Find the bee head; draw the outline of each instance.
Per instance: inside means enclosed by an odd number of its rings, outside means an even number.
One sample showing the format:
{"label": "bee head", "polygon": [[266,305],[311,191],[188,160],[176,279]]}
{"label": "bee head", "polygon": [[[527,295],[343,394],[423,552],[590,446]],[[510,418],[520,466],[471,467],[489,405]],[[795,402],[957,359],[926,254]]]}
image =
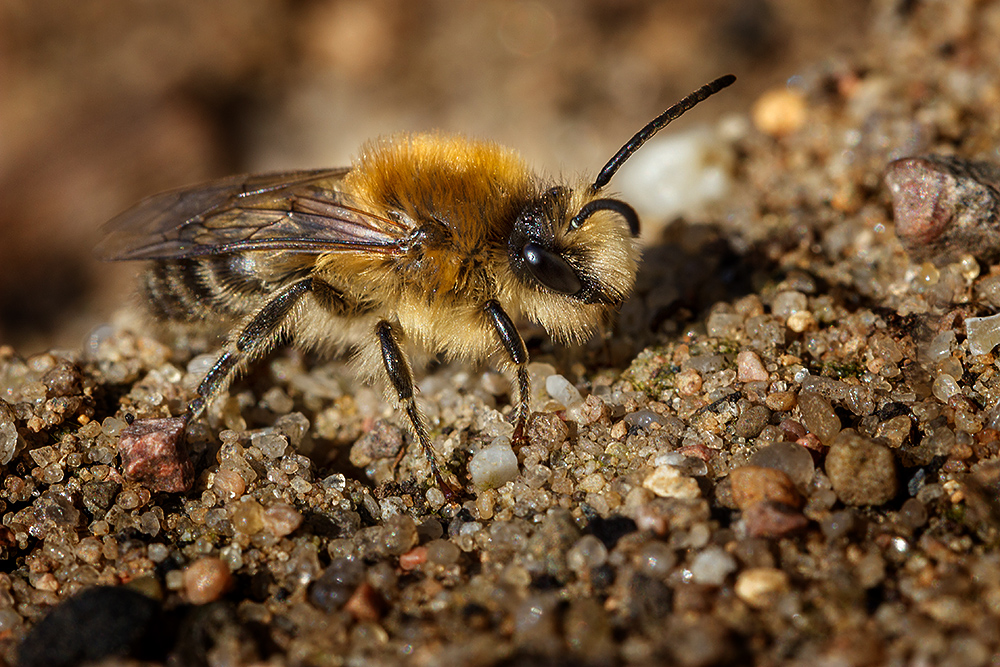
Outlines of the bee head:
{"label": "bee head", "polygon": [[625,272],[634,274],[634,269],[630,269],[632,239],[639,234],[639,219],[630,205],[618,200],[592,197],[585,190],[582,196],[563,186],[556,186],[545,191],[521,211],[509,240],[508,251],[514,273],[524,282],[542,291],[563,296],[585,304],[619,305],[631,286],[631,281],[608,280],[609,260],[624,263]]}
{"label": "bee head", "polygon": [[638,216],[629,205],[618,200],[596,197],[586,184],[578,188],[558,186],[545,190],[522,209],[508,239],[507,252],[514,285],[521,287],[514,301],[520,304],[529,318],[537,322],[559,338],[576,339],[584,337],[606,312],[621,305],[634,284],[638,263],[638,247],[635,238],[639,230]]}
{"label": "bee head", "polygon": [[672,121],[703,100],[733,83],[736,77],[728,75],[712,81],[686,97],[646,125],[627,142],[602,169],[592,184],[573,189],[563,186],[549,188],[533,199],[520,211],[508,241],[508,258],[517,283],[527,288],[519,299],[529,317],[561,338],[581,338],[607,310],[621,305],[634,284],[637,268],[639,220],[634,208],[619,200],[599,195],[623,163],[650,138]]}

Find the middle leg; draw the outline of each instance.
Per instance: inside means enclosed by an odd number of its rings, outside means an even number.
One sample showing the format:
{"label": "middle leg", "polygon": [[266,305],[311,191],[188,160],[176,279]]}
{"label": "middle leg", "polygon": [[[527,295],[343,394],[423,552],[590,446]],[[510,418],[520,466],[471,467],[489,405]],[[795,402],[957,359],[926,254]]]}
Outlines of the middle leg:
{"label": "middle leg", "polygon": [[404,408],[427,460],[440,488],[449,500],[454,499],[458,492],[442,477],[427,429],[415,400],[412,375],[409,365],[397,340],[392,325],[383,319],[376,326],[376,332],[381,348],[383,364],[390,383],[397,395],[398,401]]}

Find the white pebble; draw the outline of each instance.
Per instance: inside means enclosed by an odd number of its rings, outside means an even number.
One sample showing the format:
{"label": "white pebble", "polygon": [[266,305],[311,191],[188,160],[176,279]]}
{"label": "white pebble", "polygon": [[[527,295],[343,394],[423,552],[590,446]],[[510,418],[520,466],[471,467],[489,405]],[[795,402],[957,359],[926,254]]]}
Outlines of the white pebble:
{"label": "white pebble", "polygon": [[955,343],[956,339],[955,332],[949,329],[937,335],[924,347],[919,350],[919,355],[927,364],[931,365],[935,364],[951,355],[951,346]]}
{"label": "white pebble", "polygon": [[102,421],[102,429],[105,434],[111,437],[118,436],[123,429],[128,425],[125,422],[114,417],[109,416]]}
{"label": "white pebble", "polygon": [[798,291],[782,291],[776,295],[772,304],[772,311],[775,316],[787,320],[793,313],[807,310],[808,304],[807,297]]}
{"label": "white pebble", "polygon": [[663,465],[654,469],[643,481],[643,487],[651,491],[658,496],[663,497],[683,499],[697,499],[702,495],[696,479],[683,475],[679,468],[671,465]]}
{"label": "white pebble", "polygon": [[286,453],[288,446],[288,442],[283,436],[271,433],[254,433],[251,438],[252,445],[258,448],[268,459],[278,459]]}
{"label": "white pebble", "polygon": [[691,563],[690,570],[694,583],[719,586],[724,583],[727,576],[737,568],[737,563],[733,557],[720,547],[709,547],[696,555]]}
{"label": "white pebble", "polygon": [[736,581],[734,589],[737,596],[751,607],[762,609],[772,606],[780,595],[788,591],[790,587],[787,573],[774,568],[752,568],[742,571]]}
{"label": "white pebble", "polygon": [[971,317],[965,319],[966,333],[968,339],[970,352],[975,355],[981,355],[989,353],[1000,343],[1000,314],[987,317]]}
{"label": "white pebble", "polygon": [[567,408],[574,406],[582,402],[582,397],[580,393],[573,384],[568,381],[563,375],[555,374],[546,378],[545,385],[547,393],[554,399]]}
{"label": "white pebble", "polygon": [[936,378],[932,384],[932,394],[942,402],[946,404],[952,396],[962,393],[955,379],[951,375],[943,373]]}
{"label": "white pebble", "polygon": [[515,454],[508,443],[501,442],[483,448],[473,456],[469,463],[469,470],[474,486],[478,489],[497,488],[516,478],[518,471],[518,462]]}

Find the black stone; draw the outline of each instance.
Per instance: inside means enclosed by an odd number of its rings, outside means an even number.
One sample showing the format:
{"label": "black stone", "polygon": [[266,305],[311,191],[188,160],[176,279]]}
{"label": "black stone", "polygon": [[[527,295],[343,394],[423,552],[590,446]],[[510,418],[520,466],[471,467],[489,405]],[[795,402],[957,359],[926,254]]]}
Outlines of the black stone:
{"label": "black stone", "polygon": [[18,667],[69,667],[114,656],[150,659],[163,642],[153,636],[159,627],[160,607],[158,602],[129,588],[115,587],[95,587],[84,591],[56,606],[29,631],[19,647]]}
{"label": "black stone", "polygon": [[599,516],[592,518],[588,525],[588,530],[595,536],[611,551],[620,539],[629,533],[636,532],[637,528],[635,521],[630,518],[618,515],[614,515],[605,519]]}

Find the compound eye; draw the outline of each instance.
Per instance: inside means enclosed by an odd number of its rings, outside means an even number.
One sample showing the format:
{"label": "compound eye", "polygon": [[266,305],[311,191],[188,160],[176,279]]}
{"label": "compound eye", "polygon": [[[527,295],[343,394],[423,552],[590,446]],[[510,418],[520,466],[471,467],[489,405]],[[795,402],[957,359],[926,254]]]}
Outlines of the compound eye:
{"label": "compound eye", "polygon": [[534,278],[547,287],[557,292],[570,295],[577,294],[583,288],[580,280],[570,265],[560,256],[534,243],[529,242],[523,247],[522,254],[527,268]]}

